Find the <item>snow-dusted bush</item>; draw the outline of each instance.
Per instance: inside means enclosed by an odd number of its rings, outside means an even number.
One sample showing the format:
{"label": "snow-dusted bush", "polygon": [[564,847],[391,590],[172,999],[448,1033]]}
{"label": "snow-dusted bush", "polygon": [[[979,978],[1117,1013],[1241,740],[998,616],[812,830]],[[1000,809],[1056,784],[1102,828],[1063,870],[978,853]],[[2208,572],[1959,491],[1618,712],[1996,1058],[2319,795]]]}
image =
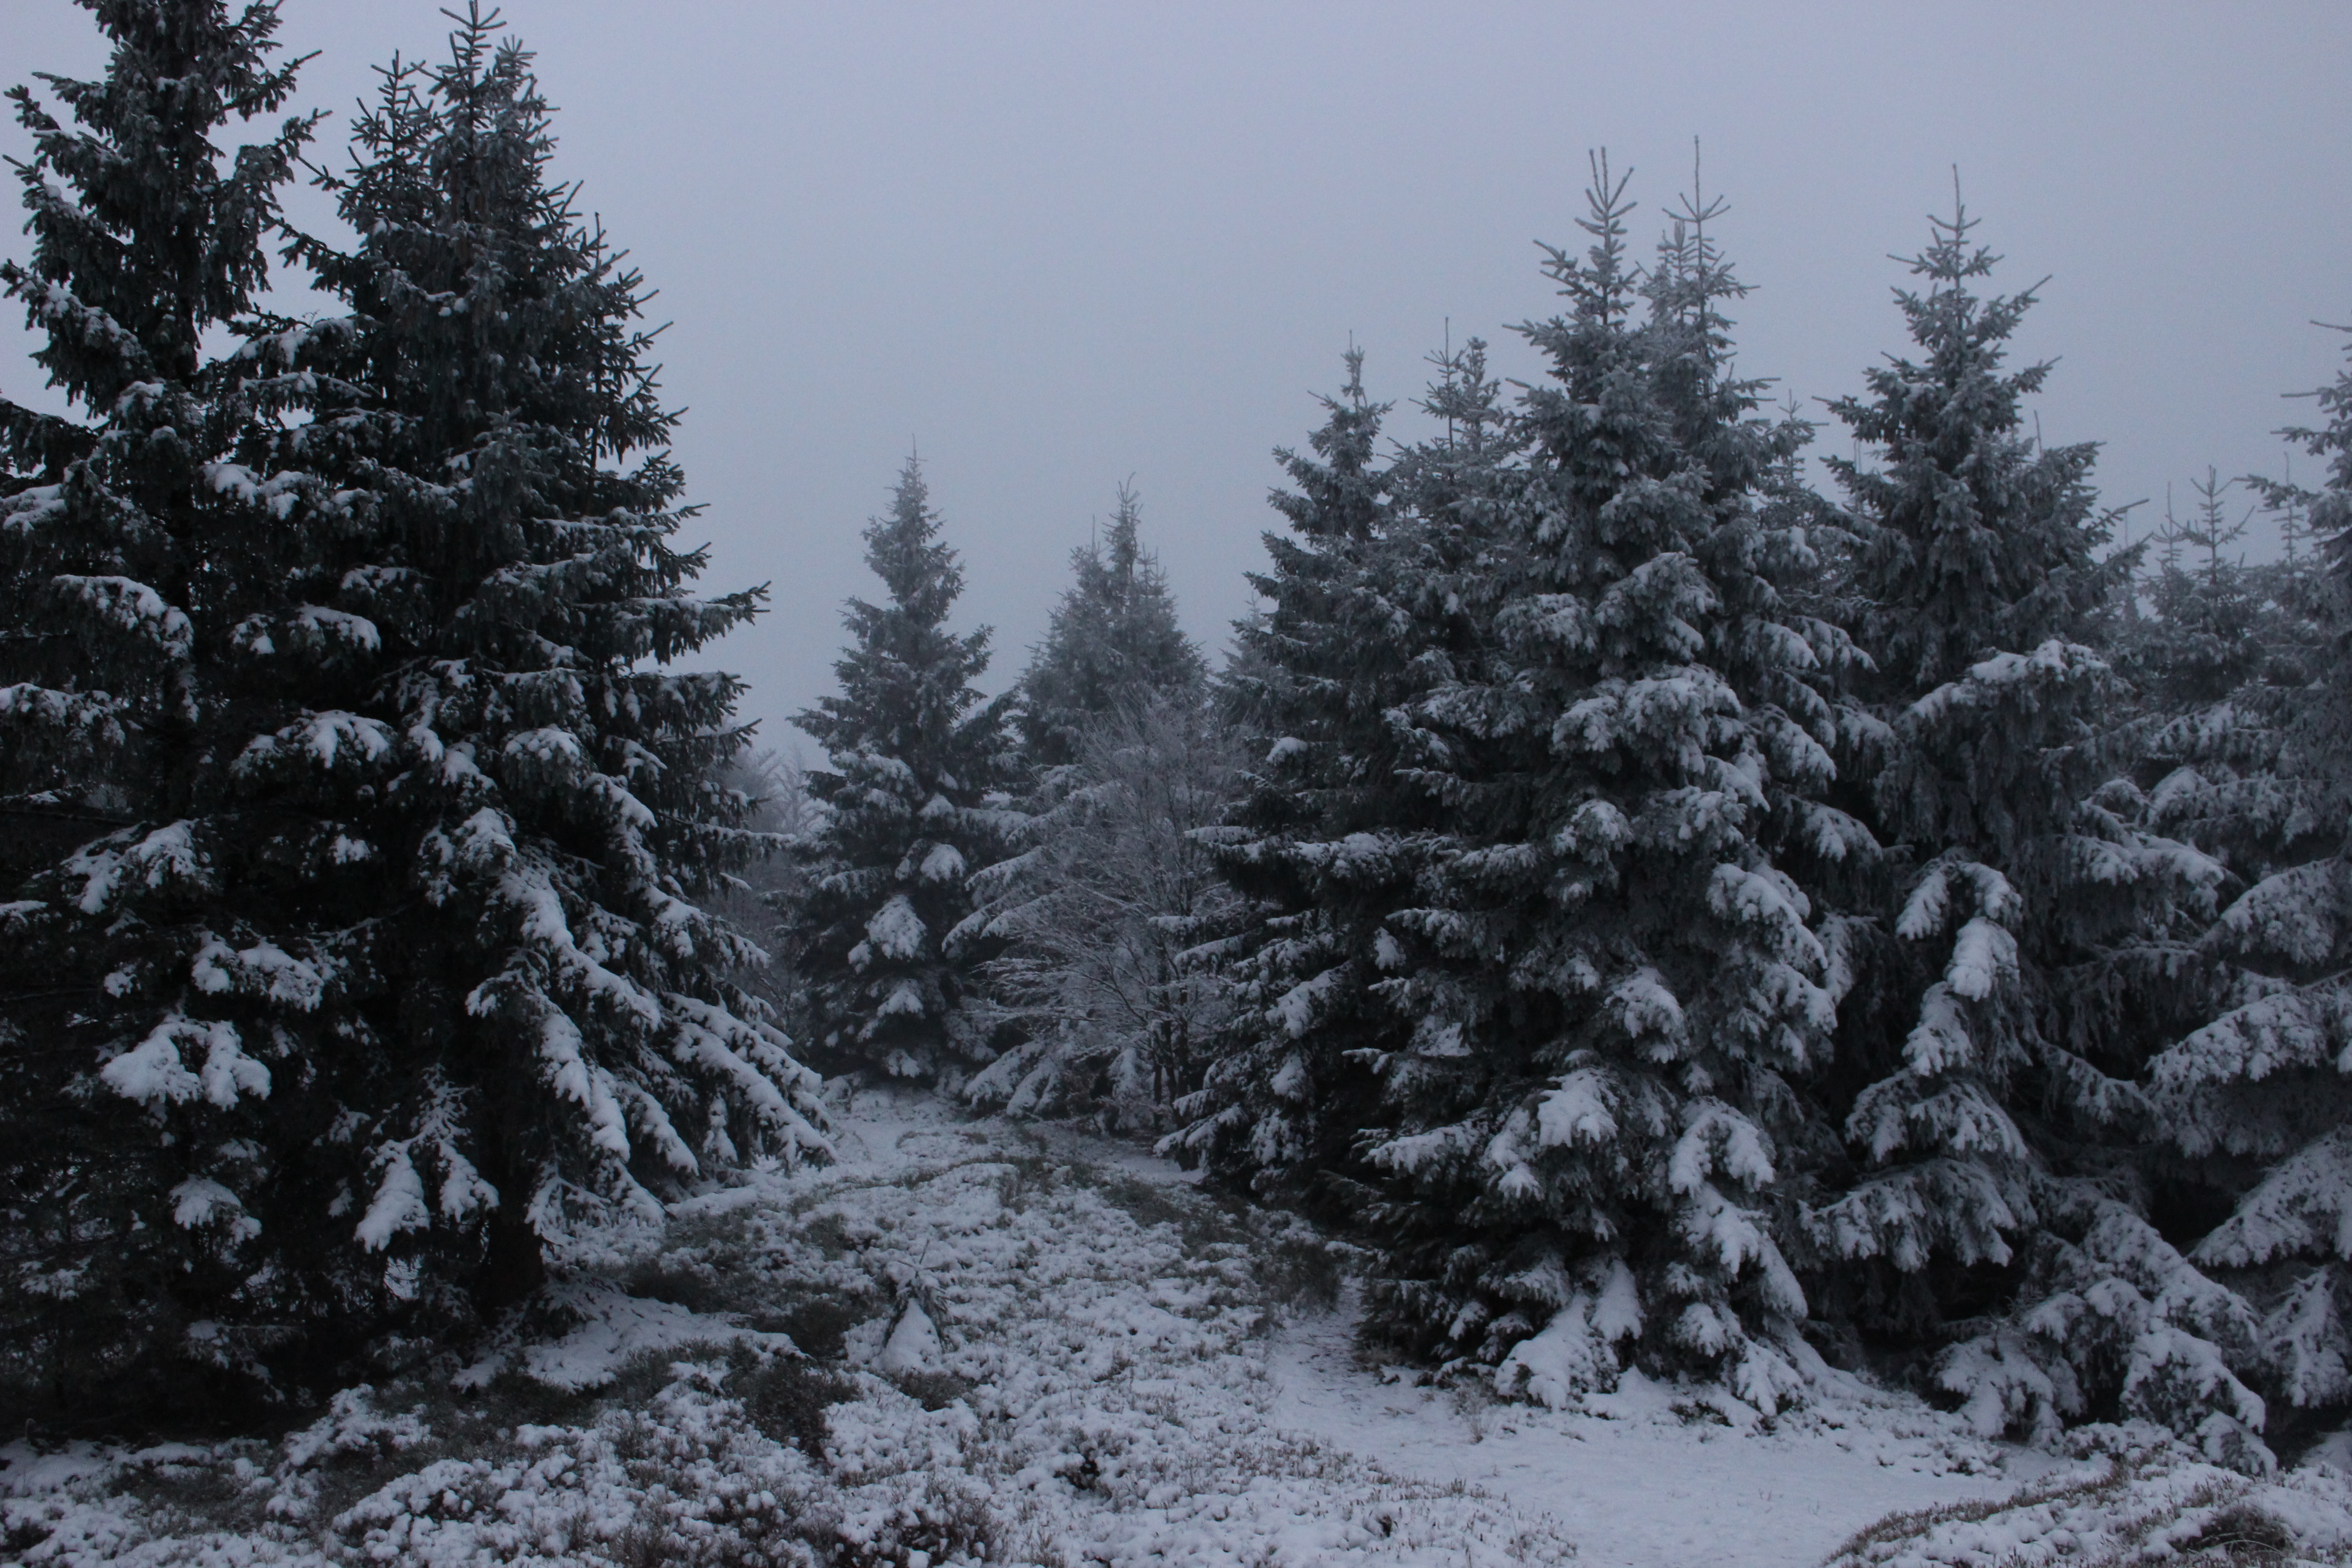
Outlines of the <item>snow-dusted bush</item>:
{"label": "snow-dusted bush", "polygon": [[1154,1126],[1165,1120],[1175,1095],[1192,1087],[1203,1050],[1227,1014],[1225,984],[1202,939],[1217,933],[1237,903],[1198,835],[1222,821],[1232,793],[1236,761],[1227,731],[1200,695],[1181,692],[1092,721],[1082,732],[1077,759],[1054,772],[1053,798],[1034,818],[1033,847],[973,879],[982,907],[971,922],[1003,950],[984,971],[995,1005],[1024,1037],[966,1085],[972,1101],[1034,1115],[1092,1108],[1121,1126]]}

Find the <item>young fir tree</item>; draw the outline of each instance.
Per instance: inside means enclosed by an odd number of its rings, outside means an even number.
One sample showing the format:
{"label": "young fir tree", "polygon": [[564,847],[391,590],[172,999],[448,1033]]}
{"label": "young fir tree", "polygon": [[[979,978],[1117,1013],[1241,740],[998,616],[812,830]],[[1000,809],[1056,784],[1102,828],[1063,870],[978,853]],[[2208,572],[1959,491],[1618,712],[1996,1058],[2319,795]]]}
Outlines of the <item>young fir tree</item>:
{"label": "young fir tree", "polygon": [[2186,1005],[2182,940],[2222,874],[2207,856],[2146,831],[2138,792],[2120,778],[2109,713],[2124,700],[2108,665],[2085,641],[2130,563],[2095,555],[2108,532],[2089,483],[2095,447],[2044,447],[2024,430],[2023,400],[2042,386],[2049,366],[2006,369],[2004,346],[2035,295],[1983,299],[1971,287],[1998,259],[1970,241],[1973,221],[1958,206],[1912,267],[1927,288],[1896,292],[1921,355],[1870,373],[1870,395],[1832,405],[1878,462],[1832,461],[1849,497],[1855,636],[1875,668],[1859,687],[1883,726],[1849,770],[1870,786],[1855,805],[1892,853],[1840,927],[1855,983],[1840,1015],[1840,1068],[1829,1085],[1853,1160],[1813,1219],[1824,1308],[1871,1337],[1939,1355],[1935,1374],[1983,1427],[2052,1433],[2062,1419],[2118,1412],[2202,1430],[2215,1454],[2244,1452],[2261,1408],[2225,1364],[2245,1335],[2242,1315],[2147,1221],[2134,1163],[2143,1102],[2131,1082],[2168,1011]]}
{"label": "young fir tree", "polygon": [[730,677],[668,675],[656,667],[751,614],[756,595],[699,602],[685,594],[702,560],[668,543],[683,516],[637,315],[644,291],[544,178],[551,144],[525,57],[477,12],[461,24],[447,67],[392,69],[348,175],[331,182],[359,250],[296,246],[348,317],[255,331],[227,374],[270,416],[299,394],[309,419],[254,418],[201,474],[202,491],[265,519],[245,574],[230,527],[207,532],[187,635],[193,693],[184,816],[92,841],[15,911],[52,963],[102,961],[107,1004],[85,1008],[69,1040],[88,1057],[65,1101],[166,1152],[137,1172],[143,1210],[236,1260],[233,1289],[197,1271],[165,1292],[206,1354],[299,1370],[371,1330],[445,1330],[530,1288],[548,1244],[584,1217],[661,1215],[656,1194],[745,1160],[819,1152],[807,1074],[721,967],[753,955],[688,900],[751,847],[711,771],[741,744]]}
{"label": "young fir tree", "polygon": [[2147,613],[2134,615],[2109,640],[2113,663],[2132,683],[2142,712],[2167,719],[2210,708],[2258,677],[2283,631],[2269,595],[2278,586],[2275,573],[2232,557],[2227,548],[2244,535],[2252,512],[2231,521],[2226,494],[2235,485],[2210,468],[2206,477],[2190,484],[2196,500],[2190,518],[2175,517],[2168,497],[2166,525],[2152,542],[2160,546],[2159,565],[2143,590],[2136,582],[2130,590],[2135,601],[2145,591]]}
{"label": "young fir tree", "polygon": [[1129,485],[1121,484],[1108,539],[1072,552],[1073,582],[1052,613],[1047,634],[1020,680],[1017,718],[1026,759],[1033,767],[1049,769],[1073,763],[1085,748],[1088,726],[1115,715],[1139,711],[1156,699],[1191,696],[1206,681],[1206,662],[1179,624],[1175,604],[1156,558],[1141,546],[1139,498]]}
{"label": "young fir tree", "polygon": [[1412,668],[1425,633],[1388,592],[1400,541],[1389,472],[1377,448],[1387,405],[1366,396],[1360,351],[1349,350],[1343,392],[1322,400],[1328,416],[1305,452],[1276,451],[1296,488],[1272,496],[1292,533],[1265,535],[1270,566],[1249,579],[1265,607],[1236,626],[1236,650],[1219,695],[1235,731],[1241,770],[1228,822],[1211,837],[1221,869],[1246,904],[1220,956],[1230,962],[1232,1020],[1213,1046],[1201,1087],[1178,1104],[1185,1125],[1166,1142],[1185,1159],[1204,1158],[1213,1177],[1337,1219],[1348,1211],[1337,1196],[1373,1085],[1350,1051],[1380,1041],[1391,1023],[1370,990],[1381,978],[1372,960],[1381,916],[1407,899],[1412,881],[1399,822],[1423,805],[1393,788],[1401,756],[1387,714],[1426,679]]}
{"label": "young fir tree", "polygon": [[950,942],[974,908],[966,884],[971,869],[995,862],[1014,820],[1007,799],[1010,695],[985,700],[972,685],[987,668],[989,628],[957,636],[945,624],[964,581],[953,550],[942,542],[919,463],[908,459],[887,513],[866,527],[866,562],[889,592],[884,605],[851,600],[845,619],[855,641],[835,667],[841,689],[794,721],[828,750],[832,771],[812,771],[807,786],[824,809],[819,826],[803,843],[812,881],[797,918],[795,948],[809,990],[813,1043],[834,1070],[861,1066],[900,1077],[947,1078],[993,1054],[985,1023],[968,1007],[974,968],[989,955],[982,942]]}
{"label": "young fir tree", "polygon": [[1558,1403],[1613,1384],[1626,1365],[1719,1380],[1754,1405],[1773,1409],[1802,1382],[1794,1333],[1807,1309],[1780,1247],[1811,1131],[1791,1079],[1825,1055],[1834,1005],[1806,896],[1773,860],[1787,835],[1853,837],[1853,826],[1820,804],[1837,717],[1818,687],[1845,647],[1833,629],[1790,616],[1780,589],[1812,565],[1796,510],[1780,495],[1808,427],[1756,416],[1759,384],[1735,376],[1721,301],[1740,292],[1704,226],[1720,209],[1692,202],[1643,274],[1625,256],[1623,184],[1599,166],[1591,194],[1586,256],[1551,255],[1569,312],[1525,330],[1548,361],[1549,380],[1524,394],[1513,423],[1526,451],[1486,578],[1478,648],[1406,710],[1421,758],[1412,778],[1446,814],[1420,857],[1412,902],[1382,922],[1382,999],[1400,1026],[1374,1065],[1381,1096],[1361,1135],[1369,1234],[1379,1237],[1374,1321],[1433,1358],[1497,1365],[1497,1382]]}

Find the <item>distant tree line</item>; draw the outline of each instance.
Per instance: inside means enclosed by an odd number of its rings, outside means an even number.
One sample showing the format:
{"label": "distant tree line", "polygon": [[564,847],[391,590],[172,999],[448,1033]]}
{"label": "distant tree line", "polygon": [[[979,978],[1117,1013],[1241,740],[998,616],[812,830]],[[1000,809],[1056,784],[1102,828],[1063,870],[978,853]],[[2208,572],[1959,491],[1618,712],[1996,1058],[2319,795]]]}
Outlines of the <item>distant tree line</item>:
{"label": "distant tree line", "polygon": [[[288,232],[275,203],[316,121],[227,154],[214,138],[289,100],[268,5],[97,3],[116,53],[102,84],[47,79],[71,128],[19,89],[33,259],[5,269],[75,418],[0,408],[0,788],[11,902],[0,904],[0,1196],[6,1215],[0,1377],[51,1409],[128,1410],[264,1387],[286,1398],[470,1333],[588,1244],[750,1163],[825,1157],[817,1074],[905,1079],[986,1109],[1145,1131],[1226,1188],[1304,1211],[1369,1258],[1367,1332],[1436,1370],[1560,1405],[1636,1374],[1688,1381],[1774,1413],[1832,1364],[1916,1384],[1997,1434],[2139,1417],[2247,1468],[2342,1425],[2352,1404],[2352,866],[2347,866],[2352,371],[2288,437],[2321,461],[2315,484],[2206,472],[2188,516],[2122,548],[2087,446],[2045,447],[2027,409],[2051,375],[2006,352],[2035,293],[2002,295],[1958,193],[1895,294],[1910,342],[1828,407],[1855,455],[1806,469],[1814,426],[1736,369],[1722,207],[1692,192],[1637,254],[1627,180],[1596,159],[1579,247],[1547,253],[1559,312],[1519,327],[1544,375],[1501,383],[1480,340],[1433,356],[1425,437],[1389,438],[1358,353],[1287,474],[1255,599],[1218,668],[1187,637],[1126,485],[1017,679],[986,696],[991,633],[952,628],[963,577],[915,460],[864,536],[881,596],[850,603],[836,691],[796,721],[825,753],[804,775],[748,751],[736,680],[667,668],[759,610],[759,591],[702,598],[631,274],[548,177],[549,122],[522,52],[473,12],[438,68],[395,62],[331,174],[350,247]],[[299,322],[265,308],[269,246],[336,304]],[[2279,521],[2285,559],[2249,565],[2235,546],[2255,508]]]}

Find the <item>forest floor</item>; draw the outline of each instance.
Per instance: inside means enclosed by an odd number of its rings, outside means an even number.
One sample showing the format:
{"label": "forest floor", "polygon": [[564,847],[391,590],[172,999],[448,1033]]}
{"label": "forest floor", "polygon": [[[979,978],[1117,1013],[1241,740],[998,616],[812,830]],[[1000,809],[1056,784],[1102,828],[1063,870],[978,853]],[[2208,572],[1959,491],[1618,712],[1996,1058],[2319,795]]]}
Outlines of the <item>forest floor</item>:
{"label": "forest floor", "polygon": [[1987,1442],[1915,1398],[1830,1373],[1806,1405],[1769,1421],[1717,1394],[1640,1380],[1568,1413],[1426,1384],[1358,1354],[1354,1292],[1315,1237],[1282,1218],[1212,1201],[1165,1161],[1069,1130],[970,1119],[923,1097],[868,1092],[839,1107],[840,1162],[675,1205],[666,1233],[575,1274],[475,1361],[340,1394],[323,1417],[288,1434],[212,1444],[0,1448],[0,1563],[251,1564],[352,1563],[998,1564],[1579,1564],[1621,1568],[1717,1565],[2352,1562],[2352,1480],[2325,1463],[2257,1481],[2196,1463],[2148,1432],[2097,1431],[2062,1456]]}

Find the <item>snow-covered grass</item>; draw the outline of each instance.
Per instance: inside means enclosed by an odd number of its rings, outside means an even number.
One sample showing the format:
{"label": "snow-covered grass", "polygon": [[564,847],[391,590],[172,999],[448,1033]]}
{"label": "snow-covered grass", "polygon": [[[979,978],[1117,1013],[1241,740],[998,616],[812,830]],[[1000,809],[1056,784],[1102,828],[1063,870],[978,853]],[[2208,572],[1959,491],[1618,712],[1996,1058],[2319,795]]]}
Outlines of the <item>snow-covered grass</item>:
{"label": "snow-covered grass", "polygon": [[2352,1563],[2352,1520],[2343,1471],[2310,1466],[2273,1480],[2258,1480],[2177,1455],[2146,1454],[2139,1462],[2118,1453],[2095,1475],[2017,1491],[2000,1499],[1956,1503],[1891,1515],[1850,1537],[1831,1558],[1826,1568],[2038,1568],[2051,1563],[2080,1568],[2134,1568],[2155,1563],[2268,1564]]}
{"label": "snow-covered grass", "polygon": [[1767,1423],[1723,1398],[1640,1382],[1567,1413],[1423,1385],[1358,1361],[1350,1300],[1315,1239],[1271,1217],[1220,1206],[1149,1155],[1068,1132],[971,1120],[919,1097],[866,1095],[841,1118],[842,1163],[676,1205],[661,1243],[611,1277],[575,1279],[488,1353],[403,1385],[345,1391],[320,1419],[284,1438],[125,1451],[8,1448],[0,1552],[9,1562],[246,1564],[327,1563],[1095,1563],[1797,1564],[2142,1563],[2167,1550],[2352,1542],[2341,1473],[2324,1468],[2261,1484],[2147,1449],[2062,1458],[1990,1446],[1918,1402],[1838,1379],[1802,1410]]}

